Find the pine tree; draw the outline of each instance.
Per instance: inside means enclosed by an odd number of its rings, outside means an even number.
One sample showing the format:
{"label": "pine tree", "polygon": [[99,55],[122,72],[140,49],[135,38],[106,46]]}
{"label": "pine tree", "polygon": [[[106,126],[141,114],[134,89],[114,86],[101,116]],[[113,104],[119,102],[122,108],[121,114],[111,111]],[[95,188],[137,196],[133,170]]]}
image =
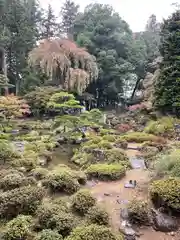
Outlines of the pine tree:
{"label": "pine tree", "polygon": [[62,32],[67,34],[68,38],[71,39],[73,38],[74,25],[76,18],[78,14],[79,5],[76,5],[73,1],[69,0],[66,0],[61,10],[62,22],[61,29],[62,27]]}
{"label": "pine tree", "polygon": [[163,61],[161,65],[161,73],[159,78],[155,86],[155,106],[161,110],[172,111],[177,112],[180,106],[180,10],[177,10],[170,18],[164,21],[161,32],[161,37],[160,52],[163,57]]}
{"label": "pine tree", "polygon": [[48,9],[43,18],[42,23],[42,32],[41,37],[44,38],[50,38],[55,36],[56,34],[58,24],[57,24],[56,20],[56,16],[55,16],[51,5],[49,3],[48,8]]}

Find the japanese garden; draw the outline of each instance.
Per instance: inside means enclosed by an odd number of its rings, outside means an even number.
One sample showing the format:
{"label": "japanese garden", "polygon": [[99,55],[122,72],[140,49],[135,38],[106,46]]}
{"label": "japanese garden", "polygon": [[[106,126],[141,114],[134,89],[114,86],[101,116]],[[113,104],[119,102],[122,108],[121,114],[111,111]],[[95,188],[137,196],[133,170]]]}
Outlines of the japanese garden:
{"label": "japanese garden", "polygon": [[142,32],[133,32],[128,24],[110,5],[95,3],[86,6],[83,12],[72,0],[65,0],[60,11],[60,16],[56,16],[51,5],[45,10],[37,0],[0,0],[0,167],[0,239],[5,240],[147,240],[153,239],[180,240],[180,37],[180,9],[178,5],[174,7],[174,12],[160,23],[154,14],[147,16],[147,23]]}

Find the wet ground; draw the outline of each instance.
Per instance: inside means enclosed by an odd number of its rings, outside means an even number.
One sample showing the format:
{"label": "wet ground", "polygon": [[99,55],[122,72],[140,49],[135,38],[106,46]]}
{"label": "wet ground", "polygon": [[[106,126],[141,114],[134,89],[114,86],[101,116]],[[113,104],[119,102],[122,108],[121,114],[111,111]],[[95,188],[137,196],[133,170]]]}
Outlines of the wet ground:
{"label": "wet ground", "polygon": [[[108,212],[110,216],[110,220],[112,228],[116,231],[118,231],[121,222],[120,215],[120,209],[125,207],[129,200],[131,200],[134,198],[141,200],[146,200],[148,195],[148,185],[150,181],[150,174],[148,170],[144,169],[144,165],[142,160],[140,157],[139,164],[136,156],[140,156],[140,152],[137,150],[127,150],[128,157],[132,159],[136,157],[135,165],[135,169],[127,171],[126,176],[122,180],[111,182],[100,182],[89,185],[92,193],[97,199],[99,203],[103,205]],[[139,228],[138,230],[141,236],[137,239],[142,240],[180,240],[180,233],[173,236],[167,233],[157,232],[150,227],[145,228]],[[124,185],[131,180],[137,180],[137,186],[135,189],[129,188],[125,188]],[[132,145],[135,147],[135,144]],[[138,164],[138,169],[137,167]]]}

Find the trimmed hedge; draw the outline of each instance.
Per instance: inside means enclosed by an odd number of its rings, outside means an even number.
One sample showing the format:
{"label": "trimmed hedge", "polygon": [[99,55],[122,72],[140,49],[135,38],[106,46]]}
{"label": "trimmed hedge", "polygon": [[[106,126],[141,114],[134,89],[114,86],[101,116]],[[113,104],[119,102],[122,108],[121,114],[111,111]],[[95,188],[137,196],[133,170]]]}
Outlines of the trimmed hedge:
{"label": "trimmed hedge", "polygon": [[104,226],[100,226],[92,224],[92,225],[80,227],[75,228],[70,235],[66,240],[123,240],[123,236],[119,234],[117,237],[109,228],[108,228]]}
{"label": "trimmed hedge", "polygon": [[149,223],[149,214],[148,203],[145,201],[133,199],[133,200],[128,203],[127,210],[128,208],[129,221],[133,224],[148,225]]}
{"label": "trimmed hedge", "polygon": [[10,219],[20,214],[30,214],[34,213],[39,205],[40,205],[45,193],[44,189],[37,187],[30,186],[27,186],[19,188],[9,191],[5,192],[0,195],[0,218]]}
{"label": "trimmed hedge", "polygon": [[53,216],[60,212],[67,212],[68,210],[67,205],[66,207],[65,203],[58,201],[58,204],[52,203],[44,203],[38,207],[36,214],[38,220],[38,224],[41,229],[51,228],[51,220]]}
{"label": "trimmed hedge", "polygon": [[80,187],[79,183],[78,183],[77,179],[74,179],[74,176],[71,174],[72,173],[65,170],[63,168],[62,171],[58,172],[53,172],[46,176],[45,180],[43,181],[43,185],[49,188],[53,193],[56,192],[64,192],[70,194],[71,194],[77,191]]}
{"label": "trimmed hedge", "polygon": [[120,179],[125,176],[125,167],[120,164],[93,164],[95,165],[91,165],[86,169],[86,173],[89,179],[96,178],[103,181],[117,180]]}
{"label": "trimmed hedge", "polygon": [[7,224],[4,232],[3,233],[3,240],[21,240],[19,239],[27,240],[31,236],[32,218],[33,217],[29,216],[19,215],[19,216],[15,218],[9,222]]}
{"label": "trimmed hedge", "polygon": [[48,169],[40,167],[38,167],[33,170],[31,171],[33,172],[31,172],[34,177],[38,180],[42,180],[43,179],[47,176],[49,172]]}
{"label": "trimmed hedge", "polygon": [[142,132],[131,132],[133,133],[129,133],[124,135],[119,138],[122,140],[126,140],[124,141],[131,142],[142,143],[146,141],[155,142],[162,143],[166,143],[166,140],[164,138],[155,136],[155,135],[150,134]]}
{"label": "trimmed hedge", "polygon": [[167,179],[164,179],[156,181],[155,181],[151,184],[149,189],[150,197],[154,205],[159,208],[162,207],[166,208],[167,210],[171,210],[175,212],[180,212],[180,178],[171,178]]}
{"label": "trimmed hedge", "polygon": [[95,206],[91,208],[90,208],[87,213],[86,216],[88,223],[100,225],[109,225],[109,218],[108,214],[104,209],[99,206]]}
{"label": "trimmed hedge", "polygon": [[53,215],[51,219],[49,221],[49,225],[50,229],[55,229],[64,237],[68,236],[72,230],[76,225],[76,220],[74,216],[70,213],[62,212],[58,212],[57,214]]}
{"label": "trimmed hedge", "polygon": [[0,140],[0,162],[2,163],[0,164],[9,162],[20,157],[20,154],[16,151],[11,143],[11,142],[4,140]]}
{"label": "trimmed hedge", "polygon": [[129,167],[130,165],[129,160],[127,156],[127,155],[124,150],[116,148],[112,148],[114,149],[106,150],[105,153],[105,158],[104,160],[109,163],[118,163],[122,164],[121,163],[125,166]]}
{"label": "trimmed hedge", "polygon": [[159,121],[152,121],[148,122],[147,126],[146,126],[144,131],[147,133],[158,135],[173,131],[174,127],[175,119],[174,119],[170,117],[164,117],[160,119],[157,120]]}
{"label": "trimmed hedge", "polygon": [[63,240],[62,234],[61,236],[57,231],[48,229],[46,229],[44,230],[38,234],[38,236],[34,239],[37,240]]}
{"label": "trimmed hedge", "polygon": [[96,204],[96,200],[91,194],[88,190],[79,190],[77,193],[72,196],[72,209],[77,212],[83,215],[88,212],[88,210]]}
{"label": "trimmed hedge", "polygon": [[0,188],[4,190],[5,191],[10,190],[24,186],[35,184],[36,184],[36,182],[34,178],[30,177],[25,177],[23,174],[19,173],[13,173],[15,174],[11,174],[7,175],[0,179]]}
{"label": "trimmed hedge", "polygon": [[38,158],[38,153],[37,153],[33,151],[25,151],[21,157],[11,162],[11,166],[12,166],[16,168],[25,167],[27,171],[31,171],[31,170],[36,168],[38,164],[39,159]]}

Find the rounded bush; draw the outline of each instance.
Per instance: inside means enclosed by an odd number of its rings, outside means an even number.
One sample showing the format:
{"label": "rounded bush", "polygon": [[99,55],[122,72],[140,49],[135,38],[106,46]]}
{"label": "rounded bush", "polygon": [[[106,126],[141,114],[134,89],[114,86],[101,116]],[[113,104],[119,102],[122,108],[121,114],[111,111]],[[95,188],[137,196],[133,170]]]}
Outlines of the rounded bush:
{"label": "rounded bush", "polygon": [[86,216],[87,220],[92,224],[103,225],[109,225],[109,217],[107,212],[99,206],[95,206],[91,208],[90,208],[87,213]]}
{"label": "rounded bush", "polygon": [[173,149],[173,150],[169,152],[165,152],[164,154],[160,154],[157,158],[155,164],[155,171],[158,177],[159,176],[165,176],[167,175],[175,177],[179,177],[180,175],[180,173],[178,171],[180,164],[180,150],[178,149]]}
{"label": "rounded bush", "polygon": [[100,240],[98,239],[105,240],[123,240],[123,237],[120,235],[116,236],[110,229],[104,226],[100,226],[92,224],[92,225],[80,227],[75,228],[70,235],[66,240]]}
{"label": "rounded bush", "polygon": [[50,218],[49,223],[50,230],[51,229],[55,229],[59,232],[58,233],[62,234],[63,237],[68,236],[72,230],[75,226],[76,222],[75,221],[75,217],[70,213],[62,212],[58,212]]}
{"label": "rounded bush", "polygon": [[129,160],[126,153],[122,150],[121,149],[113,148],[114,149],[106,150],[105,153],[105,161],[107,161],[109,163],[123,163],[123,165],[127,165],[128,167],[129,163]]}
{"label": "rounded bush", "polygon": [[125,167],[119,164],[93,164],[95,165],[91,165],[86,169],[86,173],[89,179],[96,178],[103,181],[113,180],[117,180],[120,179],[125,176]]}
{"label": "rounded bush", "polygon": [[54,172],[48,175],[47,176],[45,180],[43,181],[43,185],[47,187],[53,192],[65,192],[71,194],[77,191],[80,187],[79,183],[78,183],[77,179],[75,179],[73,175],[67,171],[63,169],[62,171],[58,172]]}
{"label": "rounded bush", "polygon": [[67,212],[67,206],[62,202],[61,204],[59,200],[58,203],[58,204],[49,203],[45,203],[38,207],[36,214],[38,219],[38,222],[39,226],[41,229],[50,228],[51,224],[51,220],[53,216],[62,211]]}
{"label": "rounded bush", "polygon": [[158,137],[154,135],[142,132],[131,132],[133,133],[129,133],[124,135],[119,138],[122,140],[126,140],[124,141],[131,142],[142,143],[146,141],[155,142],[161,143],[165,143],[167,141],[164,138]]}
{"label": "rounded bush", "polygon": [[170,178],[168,179],[164,179],[156,181],[153,182],[150,186],[149,191],[151,199],[154,205],[159,208],[162,207],[166,208],[166,210],[171,210],[175,212],[180,212],[180,179],[178,178]]}
{"label": "rounded bush", "polygon": [[12,168],[8,169],[2,169],[0,172],[0,179],[1,179],[8,175],[13,174],[18,174],[23,177],[24,175],[24,174],[13,168],[11,169]]}
{"label": "rounded bush", "polygon": [[12,166],[17,168],[24,167],[25,167],[27,171],[32,171],[30,170],[35,169],[38,164],[38,154],[33,151],[26,151],[21,158],[19,158],[11,162],[11,164]]}
{"label": "rounded bush", "polygon": [[110,142],[115,142],[117,138],[117,136],[115,135],[111,135],[107,134],[109,135],[104,135],[103,138],[103,140]]}
{"label": "rounded bush", "polygon": [[0,180],[0,188],[4,190],[5,191],[10,190],[21,187],[21,186],[25,186],[29,185],[34,184],[36,183],[35,179],[31,177],[26,177],[22,174],[18,173],[18,174],[16,173],[14,174],[10,174],[6,176],[5,176],[1,179]]}
{"label": "rounded bush", "polygon": [[151,133],[157,135],[163,134],[169,132],[173,131],[175,121],[176,120],[170,117],[164,117],[162,118],[157,121],[152,121],[148,122],[147,126],[146,126],[144,131],[147,133]]}
{"label": "rounded bush", "polygon": [[119,138],[115,140],[114,145],[118,148],[127,149],[128,145],[128,142],[124,140],[123,140],[120,138]]}
{"label": "rounded bush", "polygon": [[9,222],[7,224],[5,230],[3,234],[3,240],[17,240],[21,239],[25,240],[29,238],[31,234],[32,219],[33,218],[29,216],[19,215],[19,216],[15,218]]}
{"label": "rounded bush", "polygon": [[44,230],[38,234],[38,236],[34,239],[37,240],[63,240],[62,234],[61,236],[57,231],[48,229],[46,229]]}
{"label": "rounded bush", "polygon": [[33,170],[31,171],[33,172],[31,172],[34,177],[38,180],[42,180],[43,179],[47,176],[49,172],[46,168],[38,167]]}
{"label": "rounded bush", "polygon": [[148,207],[148,203],[144,201],[140,200],[133,199],[133,200],[128,203],[128,209],[129,221],[134,224],[138,224],[147,225],[149,224]]}
{"label": "rounded bush", "polygon": [[87,212],[91,207],[95,205],[96,201],[95,199],[88,190],[81,190],[79,191],[75,194],[72,196],[72,206],[73,210],[76,210],[74,211],[81,213],[79,214],[83,214],[87,213]]}
{"label": "rounded bush", "polygon": [[9,162],[19,157],[19,155],[17,151],[15,150],[10,142],[5,140],[0,140],[0,162],[3,163]]}
{"label": "rounded bush", "polygon": [[31,214],[35,212],[37,208],[40,204],[45,194],[45,193],[44,189],[32,186],[27,186],[19,188],[9,191],[5,192],[0,195],[0,218],[3,218],[10,219],[17,216],[19,214]]}

